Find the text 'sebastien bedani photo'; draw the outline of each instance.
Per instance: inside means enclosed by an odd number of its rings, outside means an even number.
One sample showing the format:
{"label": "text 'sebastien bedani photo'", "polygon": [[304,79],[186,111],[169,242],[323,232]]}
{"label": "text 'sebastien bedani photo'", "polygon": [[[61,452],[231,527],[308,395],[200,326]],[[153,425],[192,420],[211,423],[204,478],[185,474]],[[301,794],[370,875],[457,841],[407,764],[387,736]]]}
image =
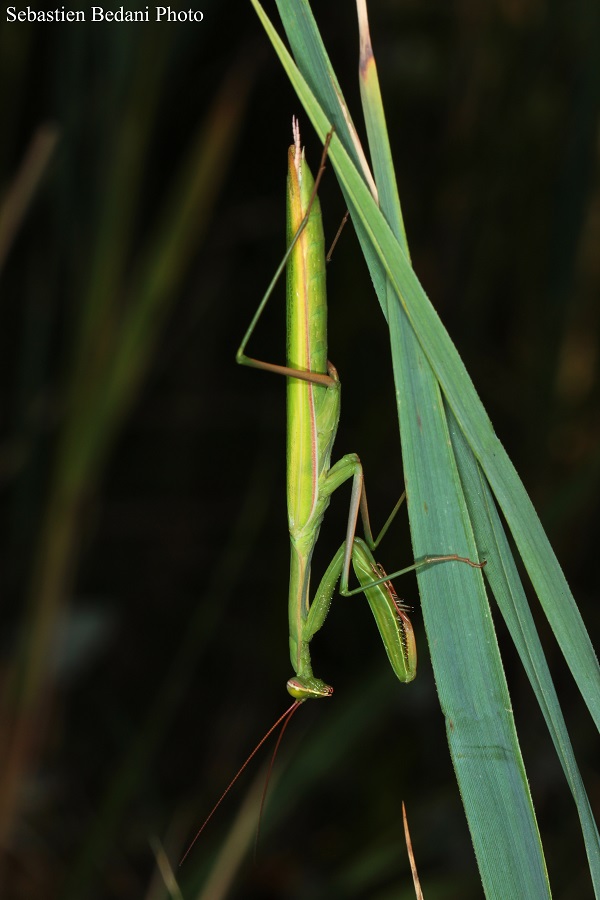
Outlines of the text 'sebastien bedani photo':
{"label": "text 'sebastien bedani photo'", "polygon": [[52,9],[37,9],[30,6],[22,7],[8,6],[5,21],[15,23],[59,23],[96,22],[120,22],[127,23],[156,21],[163,22],[202,22],[204,18],[204,13],[198,9],[177,10],[167,6],[144,7],[137,10],[126,10],[122,5],[116,9],[110,9],[100,6],[92,6],[81,10],[68,9],[63,6]]}

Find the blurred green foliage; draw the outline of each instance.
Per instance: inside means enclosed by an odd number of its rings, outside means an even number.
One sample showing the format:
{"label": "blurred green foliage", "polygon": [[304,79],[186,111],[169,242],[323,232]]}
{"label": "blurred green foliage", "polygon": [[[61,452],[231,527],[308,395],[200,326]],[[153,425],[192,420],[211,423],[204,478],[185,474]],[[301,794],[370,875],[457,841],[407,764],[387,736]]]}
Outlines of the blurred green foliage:
{"label": "blurred green foliage", "polygon": [[[119,898],[168,896],[157,873],[150,841],[158,837],[174,865],[186,841],[250,748],[285,705],[288,668],[286,605],[288,552],[284,504],[284,388],[274,377],[235,369],[234,350],[283,250],[286,149],[296,103],[249,7],[206,0],[202,25],[0,25],[0,211],[39,127],[52,124],[59,137],[9,249],[0,277],[2,677],[0,744],[1,895],[8,898]],[[600,15],[594,0],[565,5],[537,0],[450,4],[371,0],[371,25],[414,266],[446,324],[551,536],[592,636],[597,633],[595,549],[600,505],[598,135]],[[401,690],[393,681],[362,603],[338,601],[315,647],[321,673],[337,687],[330,705],[305,708],[289,730],[255,865],[247,862],[231,897],[387,897],[411,890],[395,796],[404,795],[426,897],[477,897],[480,890],[425,651],[416,684]],[[329,269],[331,355],[345,386],[338,452],[359,451],[367,472],[371,507],[383,518],[401,489],[402,472],[389,469],[397,454],[397,429],[385,331],[354,239],[348,228]],[[586,896],[585,861],[574,809],[525,679],[509,653],[504,661],[556,896]],[[314,7],[349,102],[355,107],[357,51],[353,8]],[[547,649],[593,805],[596,735],[551,639]],[[181,874],[184,897],[197,896],[236,816],[236,796],[229,799]],[[284,358],[284,316],[275,306],[255,345],[256,356]],[[340,499],[327,518],[314,568],[319,569],[339,544],[346,512]],[[327,232],[332,236],[344,211],[334,180],[326,177],[321,194]],[[252,815],[238,842],[240,856],[252,836]],[[305,128],[308,156],[316,160],[320,148]],[[410,579],[398,589],[409,602],[417,593]],[[234,853],[223,866],[235,877]]]}

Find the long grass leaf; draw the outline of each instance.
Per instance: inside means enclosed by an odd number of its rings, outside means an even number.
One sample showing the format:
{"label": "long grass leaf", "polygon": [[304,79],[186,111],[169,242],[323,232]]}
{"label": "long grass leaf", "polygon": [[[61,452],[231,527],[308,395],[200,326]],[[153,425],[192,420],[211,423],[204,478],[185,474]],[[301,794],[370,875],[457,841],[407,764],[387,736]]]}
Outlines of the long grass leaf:
{"label": "long grass leaf", "polygon": [[470,516],[475,526],[475,534],[479,552],[485,555],[492,554],[496,564],[486,567],[486,575],[536,696],[577,807],[596,895],[600,895],[600,839],[587,794],[579,772],[560,705],[530,609],[504,529],[488,484],[467,444],[463,434],[450,413],[450,429],[452,441],[457,453],[462,483],[465,487]]}

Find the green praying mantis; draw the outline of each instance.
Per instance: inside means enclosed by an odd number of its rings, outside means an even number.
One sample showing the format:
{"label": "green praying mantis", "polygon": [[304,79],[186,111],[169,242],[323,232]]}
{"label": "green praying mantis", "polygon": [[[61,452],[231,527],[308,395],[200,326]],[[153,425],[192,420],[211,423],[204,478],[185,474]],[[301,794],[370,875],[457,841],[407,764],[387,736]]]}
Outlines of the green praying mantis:
{"label": "green praying mantis", "polygon": [[[313,674],[309,642],[325,623],[338,579],[343,597],[365,593],[395,675],[404,684],[415,679],[417,660],[415,639],[406,606],[399,601],[390,579],[433,563],[455,560],[479,569],[485,565],[457,555],[429,556],[388,576],[372,556],[405,498],[402,494],[377,538],[372,537],[361,462],[356,453],[348,453],[331,466],[331,456],[340,417],[341,386],[336,369],[327,358],[327,314],[325,280],[325,243],[317,188],[323,173],[331,134],[327,137],[316,181],[305,162],[297,120],[293,119],[294,142],[288,152],[287,209],[287,250],[243,338],[236,356],[237,363],[283,375],[287,377],[287,503],[291,550],[288,604],[290,656],[294,674],[287,682],[287,690],[295,700],[262,738],[226,789],[188,847],[182,863],[218,806],[268,737],[283,723],[276,749],[290,718],[305,700],[331,697],[334,688]],[[245,355],[246,346],[285,266],[287,273],[287,365],[265,362]],[[350,506],[345,539],[329,565],[312,600],[310,589],[311,563],[320,528],[333,492],[352,478]],[[355,536],[359,512],[363,522],[365,540]],[[361,587],[350,589],[349,580],[351,564]]]}
{"label": "green praying mantis", "polygon": [[[288,150],[287,213],[288,250],[256,312],[236,355],[238,363],[287,376],[287,502],[291,550],[289,596],[288,600],[290,655],[295,675],[287,681],[288,692],[298,701],[332,696],[333,688],[313,675],[309,643],[325,622],[338,579],[341,594],[346,597],[365,592],[394,672],[401,682],[410,682],[416,676],[416,647],[411,623],[392,586],[391,579],[432,563],[455,560],[480,569],[484,565],[456,555],[429,556],[388,576],[375,561],[373,554],[406,496],[401,497],[377,538],[372,537],[361,462],[356,453],[348,453],[331,466],[331,456],[340,417],[341,386],[336,369],[327,358],[327,312],[325,282],[325,247],[320,205],[316,192],[324,167],[331,134],[327,139],[316,182],[305,161],[298,125],[293,119],[294,144]],[[287,269],[287,364],[282,366],[257,360],[245,354],[246,347],[284,265]],[[327,569],[311,602],[310,595],[311,561],[324,516],[334,491],[352,478],[350,506],[345,540]],[[351,564],[361,586],[350,590],[348,586]],[[355,537],[359,511],[363,522],[365,540]]]}

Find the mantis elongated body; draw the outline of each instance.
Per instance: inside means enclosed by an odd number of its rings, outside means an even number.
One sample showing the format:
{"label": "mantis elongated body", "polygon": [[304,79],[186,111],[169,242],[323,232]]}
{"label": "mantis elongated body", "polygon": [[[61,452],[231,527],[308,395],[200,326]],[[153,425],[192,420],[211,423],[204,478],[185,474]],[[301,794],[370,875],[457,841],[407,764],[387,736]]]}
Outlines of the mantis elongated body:
{"label": "mantis elongated body", "polygon": [[[331,455],[340,416],[340,382],[334,366],[327,360],[327,323],[324,240],[320,208],[315,182],[305,161],[298,126],[293,119],[294,143],[288,150],[287,215],[288,251],[255,315],[236,355],[238,363],[287,376],[287,503],[291,550],[289,596],[288,600],[290,656],[295,675],[287,681],[288,692],[299,701],[332,696],[333,688],[313,675],[309,644],[326,619],[337,580],[341,578],[340,593],[347,596],[364,591],[375,617],[392,667],[400,681],[409,682],[416,676],[416,650],[411,624],[392,588],[390,579],[435,561],[457,560],[478,568],[482,565],[457,555],[430,557],[388,576],[377,565],[372,554],[402,502],[403,494],[377,539],[372,538],[360,458],[351,452],[331,466]],[[282,366],[245,356],[246,346],[282,269],[287,262],[287,366]],[[349,479],[353,481],[346,538],[329,566],[311,603],[310,596],[311,561],[323,518],[333,492]],[[348,582],[351,562],[361,587],[350,591]],[[363,521],[365,540],[354,538],[359,511]],[[328,138],[317,180],[321,177],[328,145]]]}
{"label": "mantis elongated body", "polygon": [[[432,563],[454,559],[480,569],[483,565],[457,555],[430,556],[388,576],[371,555],[388,528],[405,497],[401,497],[376,540],[372,537],[361,463],[356,453],[347,454],[331,467],[331,455],[340,416],[340,382],[334,366],[327,360],[327,324],[324,239],[319,201],[315,191],[323,171],[330,135],[326,142],[316,183],[305,162],[297,122],[293,119],[294,143],[288,150],[288,248],[254,316],[235,357],[240,364],[287,376],[287,501],[291,551],[288,605],[290,657],[295,675],[287,681],[287,689],[294,700],[255,747],[210,812],[183,856],[180,866],[221,803],[268,737],[281,725],[273,759],[290,718],[305,700],[330,697],[334,688],[313,675],[309,643],[325,622],[338,579],[342,595],[366,594],[392,667],[400,682],[410,682],[416,677],[416,646],[411,622],[389,579]],[[245,347],[286,264],[287,268],[287,366],[261,361],[245,355]],[[329,564],[311,603],[310,596],[311,563],[323,518],[333,492],[349,479],[353,481],[346,538]],[[351,563],[361,586],[350,591],[348,583]],[[365,540],[355,536],[359,510],[363,521]]]}

